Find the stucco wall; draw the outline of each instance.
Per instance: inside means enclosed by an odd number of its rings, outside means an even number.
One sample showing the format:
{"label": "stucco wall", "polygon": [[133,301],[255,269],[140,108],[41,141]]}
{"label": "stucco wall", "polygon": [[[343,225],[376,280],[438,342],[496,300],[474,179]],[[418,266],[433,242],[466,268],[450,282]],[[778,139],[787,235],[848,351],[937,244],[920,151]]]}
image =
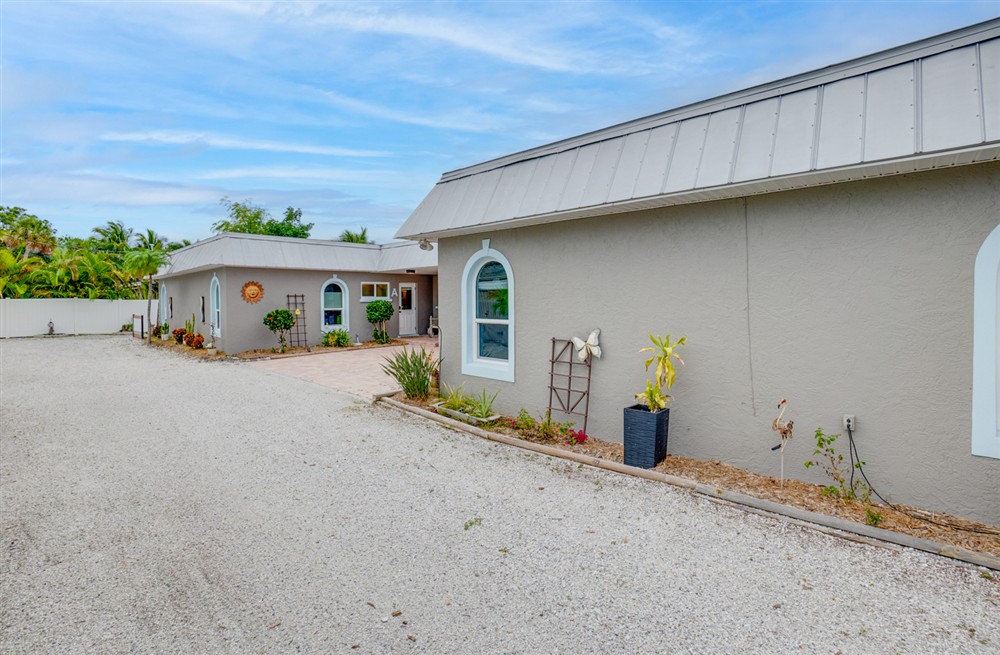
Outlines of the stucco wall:
{"label": "stucco wall", "polygon": [[[303,294],[305,298],[308,342],[313,346],[322,342],[321,294],[323,283],[335,275],[348,287],[349,301],[346,327],[353,337],[356,333],[362,341],[371,339],[372,329],[365,316],[366,303],[360,301],[362,282],[388,282],[398,294],[390,298],[396,310],[387,328],[393,337],[399,335],[398,288],[400,282],[416,282],[417,327],[418,333],[426,333],[433,300],[432,276],[285,270],[250,268],[221,267],[217,270],[189,274],[163,280],[167,288],[166,296],[174,298],[174,320],[170,321],[171,328],[182,327],[194,310],[200,331],[207,336],[210,326],[200,321],[200,297],[205,296],[207,321],[209,309],[209,289],[213,273],[217,275],[222,286],[222,334],[216,341],[219,348],[226,353],[236,353],[254,349],[267,349],[277,346],[277,339],[262,323],[263,317],[272,309],[287,308],[287,294]],[[249,304],[241,298],[242,285],[252,280],[264,286],[264,297],[259,303]]]}
{"label": "stucco wall", "polygon": [[[815,427],[839,434],[842,414],[857,415],[856,440],[872,483],[891,499],[998,523],[1000,519],[1000,461],[970,455],[973,267],[978,249],[999,220],[1000,164],[990,164],[775,194],[444,239],[439,242],[440,310],[444,332],[442,380],[471,390],[499,389],[498,409],[511,414],[522,407],[540,415],[548,401],[550,337],[582,336],[600,326],[604,358],[594,363],[589,433],[603,439],[622,440],[622,410],[645,385],[644,354],[648,331],[689,338],[674,394],[668,452],[722,461],[777,476],[780,459],[769,449],[778,442],[770,428],[778,400],[787,397],[797,433],[786,450],[786,475],[820,483],[824,477],[801,466],[812,454]],[[464,265],[486,238],[510,260],[516,285],[516,382],[511,384],[460,375],[460,280]]]}

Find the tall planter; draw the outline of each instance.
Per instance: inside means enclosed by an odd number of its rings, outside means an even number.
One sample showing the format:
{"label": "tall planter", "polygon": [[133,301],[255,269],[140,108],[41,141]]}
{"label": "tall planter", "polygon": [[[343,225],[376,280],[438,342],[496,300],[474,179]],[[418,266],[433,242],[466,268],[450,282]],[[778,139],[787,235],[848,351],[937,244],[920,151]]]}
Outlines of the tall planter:
{"label": "tall planter", "polygon": [[669,416],[669,408],[651,412],[644,406],[639,404],[624,408],[624,461],[626,465],[644,468],[653,468],[666,457]]}

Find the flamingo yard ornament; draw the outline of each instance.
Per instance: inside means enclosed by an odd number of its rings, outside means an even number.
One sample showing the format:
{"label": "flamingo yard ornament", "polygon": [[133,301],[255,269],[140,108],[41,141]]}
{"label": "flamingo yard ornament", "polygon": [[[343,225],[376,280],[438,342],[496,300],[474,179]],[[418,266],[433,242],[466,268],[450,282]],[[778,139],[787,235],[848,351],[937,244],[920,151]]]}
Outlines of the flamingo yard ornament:
{"label": "flamingo yard ornament", "polygon": [[780,411],[779,415],[772,421],[772,430],[779,434],[781,441],[779,445],[773,447],[771,450],[779,450],[781,457],[781,467],[780,488],[783,489],[783,468],[784,470],[783,461],[784,449],[786,442],[792,438],[793,430],[793,420],[782,421],[783,414],[787,406],[787,399],[782,399],[777,406]]}

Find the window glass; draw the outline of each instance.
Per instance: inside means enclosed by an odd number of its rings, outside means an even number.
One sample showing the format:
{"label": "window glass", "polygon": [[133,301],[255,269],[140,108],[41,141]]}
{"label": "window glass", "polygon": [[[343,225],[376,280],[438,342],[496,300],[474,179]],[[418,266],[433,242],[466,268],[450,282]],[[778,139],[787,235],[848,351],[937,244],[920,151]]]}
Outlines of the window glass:
{"label": "window glass", "polygon": [[331,283],[324,288],[323,298],[324,302],[323,313],[323,325],[329,327],[337,327],[343,325],[344,317],[343,291],[339,284]]}
{"label": "window glass", "polygon": [[388,299],[390,296],[390,283],[386,282],[363,282],[361,285],[361,292],[362,300],[381,299]]}
{"label": "window glass", "polygon": [[508,315],[508,285],[506,271],[501,263],[494,261],[483,266],[477,278],[476,287],[476,298],[477,302],[476,317],[481,318],[506,319]]}
{"label": "window glass", "polygon": [[409,310],[413,309],[413,305],[412,301],[413,297],[412,289],[407,287],[400,288],[400,310]]}
{"label": "window glass", "polygon": [[508,357],[508,325],[504,324],[479,324],[479,356],[484,358],[506,360]]}

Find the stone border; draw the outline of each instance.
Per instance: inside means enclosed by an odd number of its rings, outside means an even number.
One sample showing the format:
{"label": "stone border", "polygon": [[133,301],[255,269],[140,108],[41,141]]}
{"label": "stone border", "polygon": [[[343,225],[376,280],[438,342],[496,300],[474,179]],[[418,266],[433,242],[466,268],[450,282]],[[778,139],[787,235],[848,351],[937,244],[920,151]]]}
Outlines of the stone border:
{"label": "stone border", "polygon": [[390,397],[378,397],[372,402],[382,402],[392,407],[489,440],[615,472],[673,485],[714,501],[719,501],[753,511],[779,517],[839,537],[865,542],[872,540],[912,548],[1000,572],[1000,558],[987,554],[912,536],[782,504],[719,488],[689,479],[625,465],[620,463],[515,438],[486,430],[401,402]]}

